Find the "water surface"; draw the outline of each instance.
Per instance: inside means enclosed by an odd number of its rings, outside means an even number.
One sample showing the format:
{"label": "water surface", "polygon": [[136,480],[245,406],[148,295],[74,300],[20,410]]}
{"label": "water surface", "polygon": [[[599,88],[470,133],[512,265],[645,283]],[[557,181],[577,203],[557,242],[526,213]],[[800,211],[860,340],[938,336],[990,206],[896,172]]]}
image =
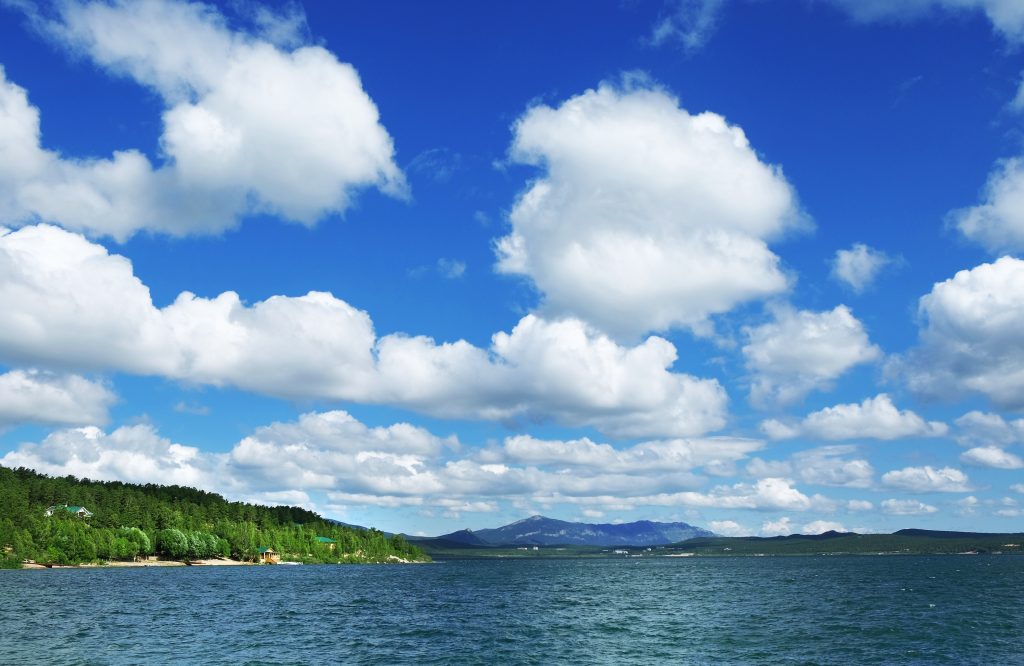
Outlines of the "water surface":
{"label": "water surface", "polygon": [[551,663],[1024,664],[1024,556],[791,557],[580,560],[474,560],[412,566],[373,565],[0,571],[0,660],[4,663],[89,664],[182,663],[381,663],[546,664]]}

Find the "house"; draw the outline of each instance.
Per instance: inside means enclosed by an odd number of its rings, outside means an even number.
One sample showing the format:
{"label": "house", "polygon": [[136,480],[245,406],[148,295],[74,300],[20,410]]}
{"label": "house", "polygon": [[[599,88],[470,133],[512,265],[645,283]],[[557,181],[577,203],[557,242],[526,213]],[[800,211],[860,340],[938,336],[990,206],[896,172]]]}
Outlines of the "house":
{"label": "house", "polygon": [[71,506],[65,504],[63,505],[52,505],[45,510],[44,515],[48,517],[59,511],[64,511],[76,515],[81,518],[89,518],[93,516],[93,513],[82,506],[73,505]]}
{"label": "house", "polygon": [[330,549],[328,550],[334,551],[336,547],[337,542],[336,540],[321,536],[317,536],[316,541],[318,544],[325,545]]}
{"label": "house", "polygon": [[280,555],[272,549],[268,547],[262,547],[264,548],[259,548],[257,561],[260,563],[271,564],[276,564],[280,562]]}

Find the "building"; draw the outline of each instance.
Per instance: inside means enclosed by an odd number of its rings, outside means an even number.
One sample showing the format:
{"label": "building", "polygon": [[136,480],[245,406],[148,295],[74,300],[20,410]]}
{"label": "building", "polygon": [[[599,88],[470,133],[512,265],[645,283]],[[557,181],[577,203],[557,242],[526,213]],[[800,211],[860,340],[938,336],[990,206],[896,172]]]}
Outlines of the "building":
{"label": "building", "polygon": [[260,548],[259,555],[255,560],[261,564],[276,564],[281,561],[281,556],[272,548]]}
{"label": "building", "polygon": [[321,545],[326,545],[331,551],[335,550],[337,542],[336,540],[321,536],[316,536],[316,542]]}
{"label": "building", "polygon": [[81,518],[89,518],[93,516],[93,513],[82,506],[73,505],[71,506],[66,504],[62,505],[55,505],[48,507],[43,514],[48,517],[59,511],[64,511],[76,515]]}

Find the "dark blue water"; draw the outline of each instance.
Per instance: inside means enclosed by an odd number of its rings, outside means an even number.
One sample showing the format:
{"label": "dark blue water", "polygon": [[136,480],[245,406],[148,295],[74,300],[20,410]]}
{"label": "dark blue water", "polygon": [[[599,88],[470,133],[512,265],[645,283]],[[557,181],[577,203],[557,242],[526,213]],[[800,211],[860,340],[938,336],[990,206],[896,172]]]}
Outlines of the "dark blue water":
{"label": "dark blue water", "polygon": [[0,662],[7,664],[248,663],[329,663],[546,664],[551,663],[1024,664],[1024,556],[713,558],[626,560],[458,561],[416,566],[337,566],[0,571]]}

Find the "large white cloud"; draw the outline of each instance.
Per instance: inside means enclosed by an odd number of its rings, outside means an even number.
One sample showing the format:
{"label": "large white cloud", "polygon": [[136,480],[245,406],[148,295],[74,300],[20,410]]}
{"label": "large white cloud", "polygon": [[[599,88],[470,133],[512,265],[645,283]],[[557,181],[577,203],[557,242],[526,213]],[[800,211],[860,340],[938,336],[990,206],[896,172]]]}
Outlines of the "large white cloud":
{"label": "large white cloud", "polygon": [[92,381],[78,375],[57,374],[30,370],[13,370],[0,375],[0,428],[25,423],[36,423],[70,425],[103,424],[108,418],[107,410],[116,400],[114,393],[103,384]]}
{"label": "large white cloud", "polygon": [[808,510],[816,503],[783,478],[766,478],[751,484],[718,485],[706,491],[695,490],[705,481],[692,472],[718,464],[721,458],[739,459],[757,443],[741,440],[721,442],[719,455],[712,452],[712,442],[648,442],[617,453],[582,442],[545,442],[510,437],[505,446],[489,452],[463,448],[455,437],[442,438],[409,423],[370,428],[342,411],[303,414],[294,422],[278,422],[255,430],[224,453],[208,452],[166,440],[151,425],[125,426],[108,433],[94,427],[56,431],[38,443],[26,443],[0,458],[0,465],[30,467],[46,473],[138,482],[168,482],[195,485],[236,497],[259,497],[267,500],[325,496],[335,503],[386,506],[438,506],[450,511],[492,510],[498,500],[609,506],[682,506],[719,508]]}
{"label": "large white cloud", "polygon": [[1016,158],[1002,161],[990,176],[985,189],[984,202],[976,206],[956,211],[951,214],[951,219],[964,235],[994,253],[1024,251],[1024,160]]}
{"label": "large white cloud", "polygon": [[134,275],[129,261],[78,235],[39,224],[0,235],[0,362],[76,369],[111,370],[162,376],[196,384],[231,385],[255,392],[291,398],[306,397],[399,405],[446,417],[497,419],[552,419],[571,426],[592,426],[616,436],[681,437],[717,430],[725,424],[727,396],[718,382],[669,371],[677,356],[674,345],[653,336],[634,346],[623,346],[576,319],[550,321],[528,314],[509,332],[497,332],[487,350],[462,341],[439,344],[432,339],[394,334],[378,337],[368,314],[329,294],[315,291],[300,297],[276,296],[248,305],[231,291],[209,299],[185,292],[165,308],[154,307],[147,287]]}
{"label": "large white cloud", "polygon": [[893,368],[905,377],[910,387],[918,393],[927,396],[954,398],[973,392],[981,393],[998,405],[1011,409],[1024,409],[1024,337],[1020,333],[1024,328],[1024,261],[1009,256],[959,272],[951,279],[935,284],[931,292],[920,299],[919,313],[922,320],[919,345],[894,364]]}
{"label": "large white cloud", "polygon": [[774,440],[796,437],[806,437],[833,440],[842,440],[860,438],[871,438],[887,440],[909,437],[932,437],[945,435],[949,428],[944,423],[935,421],[927,422],[913,411],[897,409],[888,395],[883,393],[859,403],[843,404],[828,407],[810,414],[798,423],[786,423],[773,419],[764,421],[761,425],[762,431]]}
{"label": "large white cloud", "polygon": [[748,342],[742,349],[748,367],[753,373],[750,396],[752,403],[761,407],[795,402],[812,390],[828,389],[833,381],[855,365],[875,360],[881,356],[881,350],[871,343],[863,325],[846,306],[841,305],[828,312],[797,311],[787,307],[774,308],[774,320],[756,327],[750,327],[745,330]]}
{"label": "large white cloud", "polygon": [[121,150],[108,159],[69,159],[40,145],[39,111],[29,103],[25,91],[7,80],[0,69],[0,147],[6,167],[0,166],[0,222],[19,223],[37,218],[94,234],[124,239],[141,229],[178,235],[217,232],[234,225],[239,216],[252,210],[270,212],[307,224],[348,207],[353,189],[372,186],[397,195],[404,191],[404,179],[393,160],[394,146],[354,68],[319,46],[281,47],[253,33],[230,30],[226,19],[209,6],[168,0],[145,0],[137,2],[58,2],[56,18],[34,17],[38,27],[57,41],[115,74],[125,75],[158,92],[165,105],[160,145],[164,163],[155,167],[140,150]]}
{"label": "large white cloud", "polygon": [[700,328],[711,314],[726,312],[741,303],[783,292],[788,282],[766,242],[803,223],[793,192],[779,169],[762,162],[741,130],[710,111],[691,116],[670,94],[645,82],[632,81],[619,88],[607,83],[569,99],[556,108],[538,104],[516,121],[510,160],[543,168],[543,174],[520,195],[510,215],[511,233],[497,242],[498,271],[528,276],[543,294],[542,313],[578,316],[616,335],[627,336],[679,326]]}
{"label": "large white cloud", "polygon": [[941,492],[969,492],[971,489],[967,475],[955,468],[947,467],[936,469],[927,465],[922,467],[909,467],[899,470],[894,470],[883,474],[881,481],[884,486],[918,493]]}

